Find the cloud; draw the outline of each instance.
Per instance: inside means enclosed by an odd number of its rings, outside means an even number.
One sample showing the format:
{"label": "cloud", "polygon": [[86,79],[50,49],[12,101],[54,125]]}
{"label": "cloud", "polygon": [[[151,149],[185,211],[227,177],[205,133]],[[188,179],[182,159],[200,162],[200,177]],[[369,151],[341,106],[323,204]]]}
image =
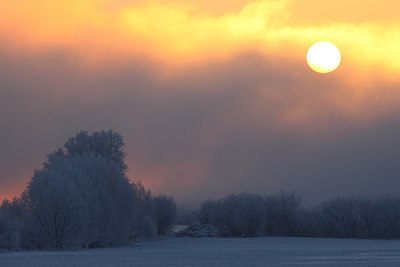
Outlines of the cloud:
{"label": "cloud", "polygon": [[1,161],[5,163],[0,171],[0,177],[8,186],[0,194],[9,192],[14,179],[20,184],[28,178],[20,171],[38,169],[46,154],[61,146],[65,140],[81,129],[94,130],[111,128],[124,134],[127,145],[129,176],[135,180],[140,179],[156,193],[163,192],[175,195],[179,202],[194,204],[207,197],[240,191],[275,192],[280,189],[294,190],[306,195],[306,200],[314,200],[347,192],[392,192],[397,185],[398,164],[393,160],[400,151],[396,136],[399,132],[397,115],[399,111],[397,92],[398,84],[378,82],[366,85],[354,84],[335,75],[319,76],[303,66],[305,62],[293,60],[282,61],[279,56],[268,56],[252,51],[242,53],[228,60],[217,60],[195,64],[166,76],[158,62],[143,58],[104,62],[95,68],[82,69],[68,52],[58,51],[31,57],[2,55],[0,69],[7,74],[0,82],[1,91],[0,122],[6,131],[1,131]]}
{"label": "cloud", "polygon": [[[254,1],[232,11],[211,13],[181,2],[133,2],[63,1],[29,1],[22,7],[16,2],[0,2],[2,42],[0,49],[0,123],[5,131],[0,131],[0,182],[0,197],[19,190],[34,168],[39,168],[46,154],[63,145],[64,141],[81,129],[94,130],[111,128],[125,135],[130,178],[140,179],[156,193],[163,192],[175,195],[180,203],[197,203],[206,197],[241,191],[275,192],[280,189],[293,189],[313,200],[344,193],[392,192],[397,187],[398,165],[393,159],[398,158],[399,93],[398,66],[400,62],[397,43],[399,24],[339,22],[326,24],[293,24],[290,1]],[[307,68],[304,58],[309,45],[321,39],[330,39],[342,49],[343,61],[338,70],[329,75],[317,75]]]}
{"label": "cloud", "polygon": [[[323,23],[312,20],[304,21],[304,9],[312,9],[315,13],[324,8],[310,0],[308,4],[285,0],[238,1],[239,8],[215,14],[206,11],[208,5],[200,5],[196,2],[168,1],[113,1],[47,1],[28,0],[22,5],[18,2],[0,2],[0,31],[3,37],[3,44],[15,53],[39,51],[55,48],[67,49],[80,57],[80,61],[91,62],[101,59],[143,55],[160,60],[169,65],[178,65],[215,59],[226,59],[246,49],[252,49],[264,54],[298,59],[303,58],[306,50],[312,43],[323,40],[329,40],[338,45],[343,54],[344,63],[352,73],[365,72],[379,73],[390,78],[396,77],[400,68],[399,43],[400,23],[397,16],[388,20],[372,20],[350,21],[339,16]],[[374,5],[374,0],[363,1],[363,10]],[[347,11],[357,16],[359,12],[352,5]],[[392,9],[385,9],[389,16]]]}

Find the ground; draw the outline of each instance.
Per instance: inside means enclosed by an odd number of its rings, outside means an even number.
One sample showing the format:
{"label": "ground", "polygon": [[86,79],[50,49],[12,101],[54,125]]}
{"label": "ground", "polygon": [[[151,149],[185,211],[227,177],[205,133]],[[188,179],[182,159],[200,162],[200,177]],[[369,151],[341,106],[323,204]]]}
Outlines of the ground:
{"label": "ground", "polygon": [[170,238],[160,240],[135,243],[134,245],[125,247],[74,251],[29,251],[0,253],[0,266],[91,266],[400,266],[400,240],[365,240],[343,239],[297,238]]}

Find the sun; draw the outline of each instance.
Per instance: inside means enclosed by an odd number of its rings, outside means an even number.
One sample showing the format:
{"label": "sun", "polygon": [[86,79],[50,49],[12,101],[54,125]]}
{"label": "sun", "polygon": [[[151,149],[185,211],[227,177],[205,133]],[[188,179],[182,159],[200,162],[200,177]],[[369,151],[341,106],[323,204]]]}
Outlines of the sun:
{"label": "sun", "polygon": [[307,62],[311,69],[319,73],[328,73],[334,71],[339,65],[341,61],[341,55],[339,49],[333,44],[329,42],[318,42],[310,47],[307,53]]}

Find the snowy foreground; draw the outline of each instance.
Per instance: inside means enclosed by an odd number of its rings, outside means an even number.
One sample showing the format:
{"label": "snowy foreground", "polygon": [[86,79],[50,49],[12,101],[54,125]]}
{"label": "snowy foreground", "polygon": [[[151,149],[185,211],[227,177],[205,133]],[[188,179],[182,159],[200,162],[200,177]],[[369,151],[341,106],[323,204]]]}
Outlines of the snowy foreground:
{"label": "snowy foreground", "polygon": [[249,238],[245,239],[233,238],[201,238],[197,239],[187,238],[171,238],[162,240],[137,243],[128,247],[73,251],[32,251],[0,253],[0,266],[131,266],[400,266],[400,240],[365,240],[343,239],[293,238]]}

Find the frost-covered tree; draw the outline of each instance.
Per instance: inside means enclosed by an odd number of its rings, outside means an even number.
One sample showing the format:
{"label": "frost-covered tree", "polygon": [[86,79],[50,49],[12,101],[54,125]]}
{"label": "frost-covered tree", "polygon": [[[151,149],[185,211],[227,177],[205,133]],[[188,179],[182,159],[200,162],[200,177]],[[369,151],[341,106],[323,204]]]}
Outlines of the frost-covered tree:
{"label": "frost-covered tree", "polygon": [[126,179],[125,172],[124,153],[121,149],[123,144],[121,136],[115,133],[102,131],[89,135],[85,132],[81,132],[67,142],[64,149],[60,149],[49,155],[41,170],[37,170],[28,185],[25,195],[29,210],[44,238],[37,246],[62,248],[80,245],[92,247],[126,243],[129,239],[129,233],[135,225],[134,217],[137,216],[137,196],[132,184]]}
{"label": "frost-covered tree", "polygon": [[321,221],[320,223],[324,229],[324,235],[328,237],[360,237],[365,235],[365,226],[361,216],[360,207],[358,200],[354,198],[345,198],[341,197],[322,203],[319,209]]}
{"label": "frost-covered tree", "polygon": [[161,195],[154,198],[154,202],[156,211],[157,233],[159,235],[164,235],[171,229],[174,224],[176,220],[177,212],[177,208],[172,198],[173,197],[168,197],[164,195]]}
{"label": "frost-covered tree", "polygon": [[27,234],[24,241],[27,247],[51,247],[60,248],[81,246],[86,247],[99,247],[125,244],[136,238],[151,238],[157,235],[157,212],[151,193],[145,190],[141,183],[136,184],[128,180],[125,173],[126,167],[124,159],[123,140],[120,134],[109,131],[96,132],[91,135],[83,131],[66,142],[64,147],[50,154],[40,170],[36,170],[23,195],[27,209],[27,214],[31,221],[27,227],[30,233],[39,233],[35,234]]}
{"label": "frost-covered tree", "polygon": [[387,196],[382,196],[375,199],[375,201],[368,206],[370,207],[364,205],[361,209],[368,232],[369,237],[378,238],[383,238],[387,239],[392,238],[400,239],[400,198],[398,198]]}
{"label": "frost-covered tree", "polygon": [[21,244],[21,237],[22,221],[24,214],[24,209],[19,198],[15,198],[11,201],[5,199],[0,207],[0,248],[13,249],[18,249]]}
{"label": "frost-covered tree", "polygon": [[317,228],[321,236],[330,237],[363,238],[400,238],[400,199],[386,196],[376,197],[356,197],[344,197],[338,198],[322,203],[314,212],[317,216]]}
{"label": "frost-covered tree", "polygon": [[243,193],[239,195],[230,195],[217,201],[209,200],[203,203],[199,214],[201,223],[214,225],[218,228],[220,235],[229,237],[232,236],[240,237],[261,236],[262,234],[266,219],[263,198],[260,196],[251,194]]}
{"label": "frost-covered tree", "polygon": [[36,171],[25,192],[25,198],[27,202],[28,211],[32,219],[31,223],[34,228],[31,230],[36,230],[40,237],[34,236],[34,240],[30,240],[30,243],[41,248],[45,247],[58,248],[77,246],[76,242],[83,241],[87,224],[87,206],[82,197],[83,193],[81,187],[80,189],[75,180],[71,178],[70,174],[74,171],[75,179],[80,179],[83,175],[74,166],[70,160],[66,160],[59,158],[62,163],[62,169],[53,168]]}
{"label": "frost-covered tree", "polygon": [[267,218],[267,222],[265,226],[265,235],[270,236],[292,236],[296,235],[297,227],[297,213],[300,206],[301,199],[297,194],[293,193],[280,192],[279,194],[272,196],[264,196],[265,207],[265,211]]}
{"label": "frost-covered tree", "polygon": [[126,175],[125,153],[123,149],[124,143],[121,135],[110,130],[96,132],[92,134],[82,131],[67,141],[63,147],[48,155],[41,169],[35,171],[20,199],[16,199],[11,202],[5,200],[0,209],[0,247],[13,248],[21,247],[26,248],[59,248],[82,247],[99,247],[125,244],[139,238],[143,239],[156,237],[157,233],[164,234],[174,221],[176,210],[173,200],[164,196],[154,199],[141,183],[130,182]]}
{"label": "frost-covered tree", "polygon": [[102,130],[93,133],[92,135],[89,135],[87,131],[82,131],[78,133],[75,137],[71,137],[64,145],[67,154],[73,156],[78,155],[82,156],[90,152],[94,153],[96,155],[101,155],[105,159],[110,162],[115,163],[123,172],[126,168],[125,159],[126,154],[123,149],[124,145],[123,137],[118,133],[114,132],[111,130],[106,131]]}
{"label": "frost-covered tree", "polygon": [[150,191],[146,190],[142,183],[139,180],[136,184],[136,190],[138,198],[138,215],[137,226],[134,232],[134,239],[140,239],[153,238],[157,236],[157,217],[155,204]]}
{"label": "frost-covered tree", "polygon": [[230,195],[217,201],[211,200],[202,203],[201,209],[198,214],[200,222],[204,224],[211,224],[216,226],[222,236],[234,236],[243,237],[269,235],[276,236],[286,236],[295,235],[297,231],[297,212],[300,202],[300,198],[293,193],[283,193],[273,196],[263,196],[255,194],[243,193],[236,195]]}

